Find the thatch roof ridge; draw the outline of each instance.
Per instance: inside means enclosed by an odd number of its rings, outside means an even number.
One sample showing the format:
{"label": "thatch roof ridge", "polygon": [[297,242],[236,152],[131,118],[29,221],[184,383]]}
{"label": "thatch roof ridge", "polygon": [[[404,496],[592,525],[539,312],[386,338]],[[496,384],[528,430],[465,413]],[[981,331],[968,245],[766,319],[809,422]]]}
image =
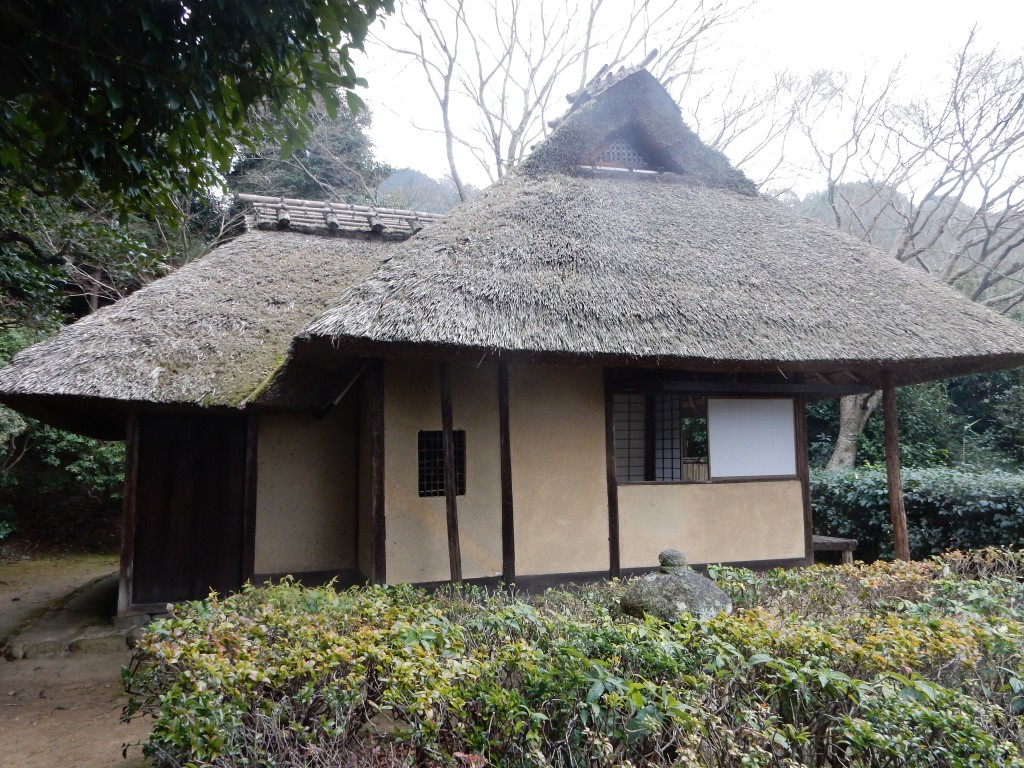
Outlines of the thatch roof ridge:
{"label": "thatch roof ridge", "polygon": [[0,397],[68,397],[118,401],[238,407],[257,394],[283,363],[294,334],[309,320],[333,304],[342,290],[376,266],[392,246],[380,240],[314,237],[287,232],[249,232],[117,302],[61,330],[56,336],[22,351],[0,373]]}
{"label": "thatch roof ridge", "polygon": [[517,172],[526,174],[551,173],[574,174],[586,163],[589,157],[613,136],[622,136],[641,147],[660,171],[675,174],[676,180],[699,185],[727,188],[743,194],[754,195],[758,189],[742,172],[734,168],[723,154],[706,146],[684,122],[678,106],[655,78],[643,68],[613,83],[596,97],[573,109],[541,144],[518,167]]}
{"label": "thatch roof ridge", "polygon": [[794,214],[772,199],[652,177],[634,179],[513,173],[402,246],[392,258],[343,295],[337,305],[304,329],[301,339],[324,337],[352,350],[381,344],[418,345],[559,356],[578,359],[615,357],[641,364],[688,361],[697,367],[776,364],[781,367],[918,364],[917,379],[940,376],[950,360],[989,358],[1024,363],[1024,329],[851,237]]}
{"label": "thatch roof ridge", "polygon": [[235,200],[247,206],[246,224],[249,229],[290,229],[312,233],[351,235],[353,230],[367,230],[377,234],[384,234],[395,239],[403,239],[439,219],[441,214],[406,209],[330,201],[309,200],[249,194],[237,194]]}

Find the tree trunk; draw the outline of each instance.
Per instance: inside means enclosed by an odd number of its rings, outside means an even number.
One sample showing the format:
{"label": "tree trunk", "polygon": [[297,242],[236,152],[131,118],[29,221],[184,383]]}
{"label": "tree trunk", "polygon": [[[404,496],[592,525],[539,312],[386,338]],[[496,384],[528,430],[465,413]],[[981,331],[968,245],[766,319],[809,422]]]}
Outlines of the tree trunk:
{"label": "tree trunk", "polygon": [[882,392],[876,391],[869,394],[848,395],[840,398],[839,432],[833,453],[826,465],[828,471],[854,468],[856,462],[857,448],[857,438],[861,433],[867,420],[879,404]]}

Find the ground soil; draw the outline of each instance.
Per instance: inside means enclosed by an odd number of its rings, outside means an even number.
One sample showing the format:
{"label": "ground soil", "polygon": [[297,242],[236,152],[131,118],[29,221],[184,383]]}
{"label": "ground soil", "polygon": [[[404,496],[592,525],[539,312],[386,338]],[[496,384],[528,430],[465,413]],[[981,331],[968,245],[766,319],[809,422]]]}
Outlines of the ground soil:
{"label": "ground soil", "polygon": [[[147,735],[150,725],[142,720],[125,725],[118,720],[126,699],[120,680],[120,669],[130,661],[128,651],[112,653],[78,653],[12,661],[0,659],[0,768],[63,768],[71,765],[80,768],[137,768],[145,764],[137,747],[129,748],[126,760],[122,755],[122,745],[139,743]],[[0,638],[65,595],[100,576],[117,570],[116,555],[50,554],[0,560]]]}

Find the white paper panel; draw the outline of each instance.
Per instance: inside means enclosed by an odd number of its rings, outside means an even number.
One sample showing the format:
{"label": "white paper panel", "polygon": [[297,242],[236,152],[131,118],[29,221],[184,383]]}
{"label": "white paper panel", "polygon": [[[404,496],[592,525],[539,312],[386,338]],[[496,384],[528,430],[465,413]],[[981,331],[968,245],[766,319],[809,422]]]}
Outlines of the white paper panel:
{"label": "white paper panel", "polygon": [[791,399],[720,399],[708,398],[708,419],[711,478],[796,475],[795,429],[793,403]]}

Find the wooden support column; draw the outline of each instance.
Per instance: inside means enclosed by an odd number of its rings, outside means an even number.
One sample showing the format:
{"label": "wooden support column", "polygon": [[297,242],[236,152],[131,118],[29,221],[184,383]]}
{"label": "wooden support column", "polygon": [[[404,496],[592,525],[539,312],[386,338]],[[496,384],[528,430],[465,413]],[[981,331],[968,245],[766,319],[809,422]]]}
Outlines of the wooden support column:
{"label": "wooden support column", "polygon": [[810,475],[806,415],[806,398],[799,396],[793,400],[795,424],[796,469],[801,485],[803,509],[805,549],[805,563],[810,566],[814,561],[813,534],[813,512],[810,493]]}
{"label": "wooden support column", "polygon": [[610,371],[605,369],[605,415],[606,469],[608,504],[609,548],[609,578],[617,578],[621,576],[619,519],[616,461],[615,456],[614,407],[614,399]]}
{"label": "wooden support column", "polygon": [[906,516],[905,512],[900,471],[899,439],[898,430],[898,415],[895,389],[890,372],[886,372],[883,377],[883,405],[885,450],[888,492],[894,542],[894,552],[897,559],[909,561],[910,557]]}
{"label": "wooden support column", "polygon": [[246,447],[244,476],[243,527],[242,545],[243,549],[241,561],[242,567],[242,582],[251,581],[254,575],[256,532],[258,465],[259,416],[254,413],[248,415],[246,425]]}
{"label": "wooden support column", "polygon": [[502,577],[506,584],[514,583],[516,578],[515,567],[515,544],[512,477],[512,464],[510,440],[508,364],[504,361],[499,361],[498,367],[499,427],[500,457],[502,561]]}
{"label": "wooden support column", "polygon": [[370,581],[374,584],[386,584],[386,569],[385,484],[385,431],[384,408],[384,384],[385,364],[383,360],[377,359],[369,367],[370,433]]}
{"label": "wooden support column", "polygon": [[138,457],[139,435],[139,417],[137,412],[130,412],[126,418],[125,462],[123,496],[121,556],[119,569],[118,614],[124,614],[132,604],[132,588],[137,508]]}
{"label": "wooden support column", "polygon": [[462,580],[461,554],[458,524],[455,447],[453,424],[452,401],[449,366],[447,362],[440,362],[441,404],[444,459],[444,486],[446,506],[447,530],[451,580],[456,583]]}

